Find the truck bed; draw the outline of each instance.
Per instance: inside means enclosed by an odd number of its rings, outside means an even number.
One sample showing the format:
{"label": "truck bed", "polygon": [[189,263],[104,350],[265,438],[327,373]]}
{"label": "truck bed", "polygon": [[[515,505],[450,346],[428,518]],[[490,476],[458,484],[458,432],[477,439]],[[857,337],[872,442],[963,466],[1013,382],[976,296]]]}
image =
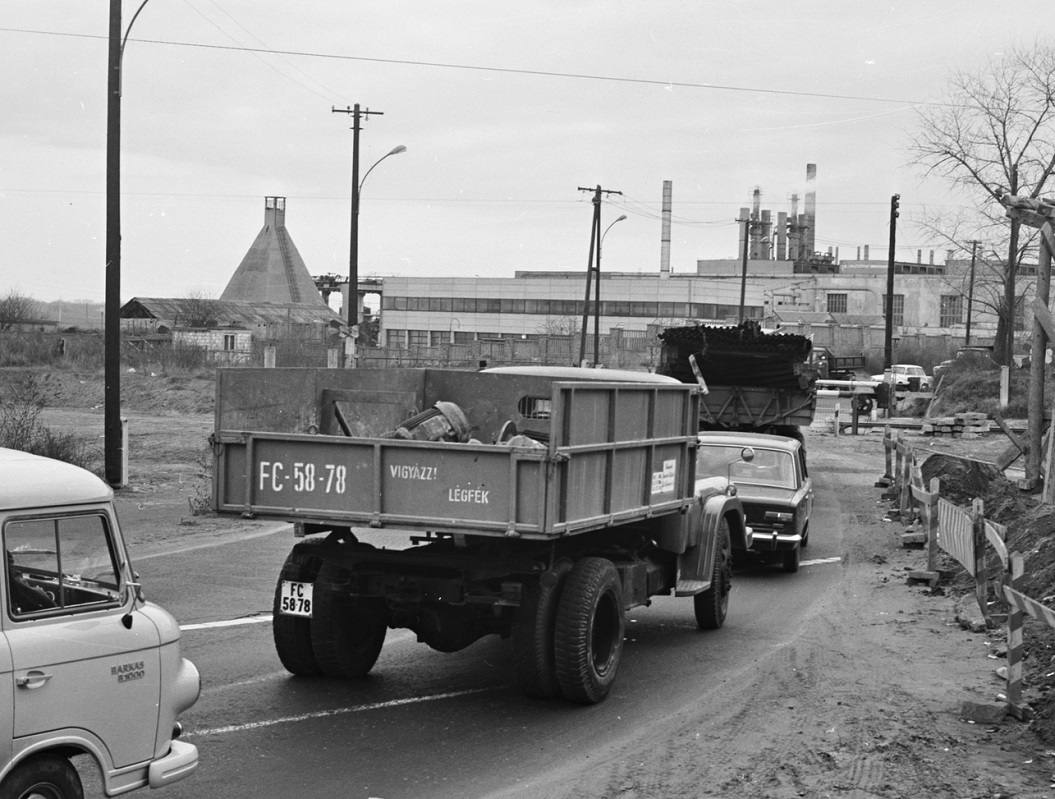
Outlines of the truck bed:
{"label": "truck bed", "polygon": [[[426,369],[362,370],[292,369],[232,369],[219,371],[214,449],[214,493],[217,512],[296,521],[442,533],[548,539],[685,511],[693,499],[699,394],[696,387],[671,383],[556,380],[543,376]],[[469,420],[471,442],[405,440],[389,436],[410,417],[439,403],[455,403]],[[519,447],[497,442],[510,431],[510,423],[519,435]]]}

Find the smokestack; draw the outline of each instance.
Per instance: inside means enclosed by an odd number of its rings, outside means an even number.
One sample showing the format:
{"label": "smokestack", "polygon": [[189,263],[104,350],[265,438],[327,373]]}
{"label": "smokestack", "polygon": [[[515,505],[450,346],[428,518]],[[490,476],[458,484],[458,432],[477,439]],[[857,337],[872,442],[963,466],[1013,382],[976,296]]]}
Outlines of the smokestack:
{"label": "smokestack", "polygon": [[861,259],[861,248],[859,245],[857,248],[857,260],[860,261]]}
{"label": "smokestack", "polygon": [[787,212],[778,212],[777,217],[776,244],[776,259],[780,261],[786,260],[787,254]]}
{"label": "smokestack", "polygon": [[806,256],[811,256],[815,249],[816,203],[816,183],[817,169],[816,164],[807,164],[807,184],[805,202],[806,223],[808,227],[806,234]]}
{"label": "smokestack", "polygon": [[761,210],[761,229],[760,231],[761,239],[759,243],[760,247],[759,258],[766,260],[771,260],[773,248],[772,225],[772,218],[770,210]]}
{"label": "smokestack", "polygon": [[663,183],[662,216],[660,278],[668,278],[670,274],[671,215],[672,207],[672,181],[666,179]]}
{"label": "smokestack", "polygon": [[864,245],[864,261],[868,261],[869,259],[869,245]]}
{"label": "smokestack", "polygon": [[917,252],[917,264],[922,264],[922,249],[918,249]]}
{"label": "smokestack", "polygon": [[789,231],[789,246],[788,257],[790,261],[798,262],[801,250],[801,233],[800,220],[798,212],[798,194],[791,194],[791,207],[789,217],[790,222]]}
{"label": "smokestack", "polygon": [[934,250],[930,250],[929,253],[929,263],[930,265],[934,265]]}

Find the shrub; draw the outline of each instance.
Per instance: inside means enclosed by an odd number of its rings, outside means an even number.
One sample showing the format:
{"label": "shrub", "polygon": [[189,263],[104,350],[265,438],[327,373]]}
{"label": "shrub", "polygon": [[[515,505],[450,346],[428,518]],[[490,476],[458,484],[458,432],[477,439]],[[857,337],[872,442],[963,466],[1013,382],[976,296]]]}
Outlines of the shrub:
{"label": "shrub", "polygon": [[0,387],[0,446],[60,460],[88,469],[94,460],[85,441],[73,433],[58,433],[44,426],[39,419],[40,413],[56,395],[56,390],[49,376],[27,371],[13,373]]}

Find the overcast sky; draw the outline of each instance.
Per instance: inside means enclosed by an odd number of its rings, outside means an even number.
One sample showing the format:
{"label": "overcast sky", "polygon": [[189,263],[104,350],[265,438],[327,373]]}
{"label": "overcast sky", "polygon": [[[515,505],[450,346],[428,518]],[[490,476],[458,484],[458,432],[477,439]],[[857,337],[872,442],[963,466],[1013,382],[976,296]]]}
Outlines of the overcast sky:
{"label": "overcast sky", "polygon": [[[352,134],[350,116],[331,112],[357,103],[375,112],[361,131],[361,174],[398,144],[408,148],[373,170],[361,193],[359,275],[514,277],[515,270],[585,270],[590,249],[592,186],[608,189],[601,226],[627,215],[604,239],[603,271],[654,273],[660,269],[662,182],[673,181],[672,271],[692,273],[697,259],[738,257],[736,218],[759,186],[763,208],[786,212],[795,193],[803,204],[807,163],[818,164],[816,249],[838,248],[843,260],[870,244],[872,258],[886,258],[890,195],[902,195],[897,257],[909,260],[932,245],[910,227],[913,212],[961,200],[911,166],[906,146],[919,104],[941,100],[951,69],[975,70],[1012,45],[1031,45],[1052,13],[1051,0],[863,2],[832,0],[645,2],[346,2],[280,3],[269,0],[149,0],[130,32],[123,63],[122,166],[122,297],[219,295],[263,224],[264,196],[286,196],[286,226],[312,274],[348,274]],[[103,0],[3,0],[0,27],[0,295],[15,290],[40,299],[103,300],[105,264],[105,172],[108,3]],[[133,0],[123,8],[126,28],[140,2]]]}

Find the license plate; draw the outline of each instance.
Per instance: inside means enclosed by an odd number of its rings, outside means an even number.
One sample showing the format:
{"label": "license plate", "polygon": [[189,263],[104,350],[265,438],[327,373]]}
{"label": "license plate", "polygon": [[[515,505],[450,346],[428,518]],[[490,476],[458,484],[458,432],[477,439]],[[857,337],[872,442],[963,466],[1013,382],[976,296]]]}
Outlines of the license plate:
{"label": "license plate", "polygon": [[282,581],[279,608],[279,612],[284,615],[307,617],[312,617],[313,583],[290,581]]}

